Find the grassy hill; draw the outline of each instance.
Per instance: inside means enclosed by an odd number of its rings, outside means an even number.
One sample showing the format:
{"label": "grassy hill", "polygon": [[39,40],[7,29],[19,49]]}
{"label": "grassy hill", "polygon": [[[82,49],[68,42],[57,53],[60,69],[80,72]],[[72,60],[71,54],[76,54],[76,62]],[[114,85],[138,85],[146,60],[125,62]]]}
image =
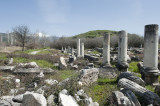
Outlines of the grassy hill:
{"label": "grassy hill", "polygon": [[118,34],[117,33],[117,31],[107,30],[92,30],[94,31],[89,31],[85,33],[79,34],[72,37],[76,38],[80,38],[84,37],[87,38],[91,38],[103,36],[104,31],[105,32],[109,32],[111,36],[112,35]]}

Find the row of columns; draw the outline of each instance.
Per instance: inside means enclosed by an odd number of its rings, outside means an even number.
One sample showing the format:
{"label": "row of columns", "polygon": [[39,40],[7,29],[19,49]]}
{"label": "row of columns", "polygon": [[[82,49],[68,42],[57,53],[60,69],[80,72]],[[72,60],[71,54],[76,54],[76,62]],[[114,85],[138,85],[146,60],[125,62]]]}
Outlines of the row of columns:
{"label": "row of columns", "polygon": [[[158,33],[158,25],[154,24],[152,25],[147,25],[145,26],[144,43],[144,54],[143,65],[143,69],[141,73],[142,75],[142,79],[148,84],[153,84],[158,83],[158,77],[160,73],[158,69],[158,42],[159,38]],[[128,36],[126,31],[122,30],[123,31],[119,31],[118,36],[119,37],[118,44],[118,61],[116,65],[116,66],[119,70],[119,71],[123,72],[128,71],[128,68],[129,66],[127,62],[127,56]],[[103,65],[105,66],[110,65],[110,34],[108,33],[104,33],[103,50]]]}

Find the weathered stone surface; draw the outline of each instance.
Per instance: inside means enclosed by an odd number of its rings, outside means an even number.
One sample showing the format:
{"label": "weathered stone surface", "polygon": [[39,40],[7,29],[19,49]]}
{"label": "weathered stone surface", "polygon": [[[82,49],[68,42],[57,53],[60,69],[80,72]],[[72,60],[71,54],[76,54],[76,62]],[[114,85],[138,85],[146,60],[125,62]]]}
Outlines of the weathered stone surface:
{"label": "weathered stone surface", "polygon": [[28,92],[24,94],[23,97],[22,106],[47,106],[47,103],[45,97],[41,94],[34,93],[30,92]]}
{"label": "weathered stone surface", "polygon": [[103,65],[110,65],[110,33],[104,33],[103,47]]}
{"label": "weathered stone surface", "polygon": [[20,87],[20,79],[15,79],[15,83],[17,88]]}
{"label": "weathered stone surface", "polygon": [[55,96],[53,95],[51,95],[47,97],[47,106],[55,106],[56,104],[54,100],[55,100]]}
{"label": "weathered stone surface", "polygon": [[120,91],[123,93],[127,98],[128,96],[128,98],[130,101],[132,105],[133,106],[141,106],[141,105],[135,95],[131,90],[127,89],[124,89]]}
{"label": "weathered stone surface", "polygon": [[117,69],[110,66],[106,67],[103,67],[98,70],[100,70],[99,73],[99,77],[102,78],[116,78],[117,76],[118,70]]}
{"label": "weathered stone surface", "polygon": [[12,100],[15,102],[22,103],[23,99],[23,94],[18,95],[14,96]]}
{"label": "weathered stone surface", "polygon": [[13,72],[15,70],[16,66],[0,66],[0,71],[11,72]]}
{"label": "weathered stone surface", "polygon": [[59,63],[59,67],[60,69],[64,69],[67,68],[67,65],[65,61],[64,57],[60,57]]}
{"label": "weathered stone surface", "polygon": [[84,57],[85,58],[89,60],[90,61],[99,61],[99,58],[88,54],[85,54]]}
{"label": "weathered stone surface", "polygon": [[99,106],[99,105],[97,102],[93,102],[91,97],[88,97],[86,93],[85,93],[83,89],[82,89],[78,91],[76,95],[75,93],[76,100],[78,101],[82,101],[85,105],[86,106]]}
{"label": "weathered stone surface", "polygon": [[79,81],[83,83],[81,84],[87,85],[92,84],[92,83],[97,81],[99,72],[100,71],[96,68],[92,68],[90,69],[84,69],[80,70]]}
{"label": "weathered stone surface", "polygon": [[115,106],[132,106],[130,100],[125,96],[124,95],[122,92],[118,91],[113,91],[112,94],[112,96],[114,103]]}
{"label": "weathered stone surface", "polygon": [[128,67],[127,58],[127,46],[128,44],[127,43],[128,39],[128,35],[126,31],[122,30],[123,31],[119,31],[118,34],[119,38],[118,43],[118,64],[116,66],[119,70],[120,71],[125,72],[123,71],[127,71]]}
{"label": "weathered stone surface", "polygon": [[145,82],[140,78],[136,76],[135,76],[132,74],[128,72],[121,72],[121,73],[118,77],[117,79],[118,81],[123,78],[129,79],[130,80],[144,87],[145,86]]}
{"label": "weathered stone surface", "polygon": [[0,100],[0,106],[11,106],[11,105],[8,101],[2,100]]}
{"label": "weathered stone surface", "polygon": [[21,63],[16,67],[21,68],[38,68],[39,67],[36,62],[30,62],[28,63]]}
{"label": "weathered stone surface", "polygon": [[[75,99],[71,95],[67,95],[67,93],[66,92],[64,93],[64,91],[63,90],[59,93],[59,104],[60,106],[80,106],[76,102]],[[66,91],[66,90],[65,91]]]}
{"label": "weathered stone surface", "polygon": [[78,69],[78,65],[71,65],[71,69],[76,70]]}
{"label": "weathered stone surface", "polygon": [[69,56],[69,63],[71,63],[75,61],[76,59],[77,58],[73,55],[71,56]]}
{"label": "weathered stone surface", "polygon": [[13,58],[11,58],[5,61],[6,66],[7,65],[11,65],[13,62]]}
{"label": "weathered stone surface", "polygon": [[153,104],[151,105],[156,106],[160,105],[160,97],[156,94],[150,91],[134,82],[125,78],[123,78],[119,80],[118,85],[119,86],[123,88],[129,89],[129,90],[133,91],[136,95],[137,96],[140,98],[141,103],[144,103],[140,105],[145,106],[149,105]]}
{"label": "weathered stone surface", "polygon": [[144,42],[144,55],[143,64],[144,70],[140,73],[142,74],[142,78],[146,83],[147,84],[155,85],[159,83],[158,80],[158,76],[160,75],[160,71],[158,69],[158,51],[159,33],[158,35],[159,26],[156,24],[152,24],[150,25],[146,25],[145,27]]}
{"label": "weathered stone surface", "polygon": [[[6,101],[6,103],[8,102],[9,103],[11,104],[9,106],[21,106],[21,103],[15,102],[12,99],[14,98],[14,96],[2,96],[0,99],[0,100],[3,100]],[[6,105],[3,105],[6,106]],[[1,105],[0,106],[1,106]],[[8,105],[7,106],[8,106]]]}
{"label": "weathered stone surface", "polygon": [[77,57],[81,56],[80,55],[80,39],[78,39],[77,42]]}
{"label": "weathered stone surface", "polygon": [[36,73],[37,74],[41,72],[46,73],[54,73],[57,71],[50,69],[52,68],[30,68],[26,69],[22,68],[20,68],[16,69],[13,73],[20,74],[32,74]]}
{"label": "weathered stone surface", "polygon": [[80,52],[81,57],[84,57],[84,43],[81,43],[80,48],[81,51]]}
{"label": "weathered stone surface", "polygon": [[44,82],[49,85],[59,84],[58,83],[58,81],[56,80],[50,79],[46,79]]}
{"label": "weathered stone surface", "polygon": [[39,78],[44,78],[44,76],[43,72],[40,72],[39,75],[36,76]]}

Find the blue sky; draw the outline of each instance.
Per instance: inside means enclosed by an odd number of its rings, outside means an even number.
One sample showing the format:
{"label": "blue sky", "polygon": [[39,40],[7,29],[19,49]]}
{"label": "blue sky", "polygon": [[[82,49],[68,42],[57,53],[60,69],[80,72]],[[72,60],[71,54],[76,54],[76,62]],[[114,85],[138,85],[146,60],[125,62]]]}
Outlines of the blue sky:
{"label": "blue sky", "polygon": [[27,25],[30,29],[32,33],[37,31],[44,32],[50,35],[62,36],[70,36],[86,32],[92,30],[114,30],[118,31],[121,30],[125,30],[130,33],[134,33],[142,35],[144,34],[144,26],[148,24],[160,24],[160,0],[0,0],[0,32],[12,31],[12,28],[19,25]]}

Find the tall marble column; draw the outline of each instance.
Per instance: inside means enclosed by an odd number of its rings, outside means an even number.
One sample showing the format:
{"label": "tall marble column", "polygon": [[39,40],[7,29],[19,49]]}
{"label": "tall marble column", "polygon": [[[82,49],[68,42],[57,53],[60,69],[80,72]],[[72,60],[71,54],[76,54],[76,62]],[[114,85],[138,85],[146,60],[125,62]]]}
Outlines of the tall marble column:
{"label": "tall marble column", "polygon": [[81,56],[80,55],[80,39],[78,39],[77,42],[77,57]]}
{"label": "tall marble column", "polygon": [[84,57],[84,43],[81,43],[81,49],[80,53],[81,57]]}
{"label": "tall marble column", "polygon": [[153,85],[157,83],[158,83],[158,77],[160,73],[160,71],[158,69],[158,43],[159,39],[158,28],[159,26],[155,24],[151,24],[153,25],[147,25],[145,26],[144,43],[144,53],[143,64],[143,68],[144,70],[140,73],[142,74],[142,78],[146,83],[147,84],[153,84]]}
{"label": "tall marble column", "polygon": [[104,33],[103,47],[103,66],[108,65],[110,65],[110,33]]}
{"label": "tall marble column", "polygon": [[124,72],[127,71],[129,66],[127,62],[127,54],[128,40],[127,32],[123,30],[121,31],[119,31],[118,36],[119,36],[118,47],[118,61],[117,65],[116,65],[119,70],[120,71]]}

